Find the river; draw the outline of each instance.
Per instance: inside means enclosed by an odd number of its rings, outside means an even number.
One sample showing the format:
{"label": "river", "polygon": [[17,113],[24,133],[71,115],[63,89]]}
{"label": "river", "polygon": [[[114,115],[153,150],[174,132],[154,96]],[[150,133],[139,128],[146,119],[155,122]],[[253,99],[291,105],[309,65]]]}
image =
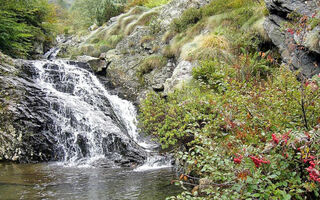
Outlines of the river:
{"label": "river", "polygon": [[57,200],[63,199],[66,200],[139,200],[162,200],[169,196],[178,194],[180,187],[170,184],[170,181],[175,178],[175,174],[171,168],[165,168],[153,170],[141,171],[135,171],[131,169],[123,168],[90,168],[66,167],[57,163],[27,164],[20,164],[0,163],[0,200],[15,200],[19,199],[36,200],[40,199]]}

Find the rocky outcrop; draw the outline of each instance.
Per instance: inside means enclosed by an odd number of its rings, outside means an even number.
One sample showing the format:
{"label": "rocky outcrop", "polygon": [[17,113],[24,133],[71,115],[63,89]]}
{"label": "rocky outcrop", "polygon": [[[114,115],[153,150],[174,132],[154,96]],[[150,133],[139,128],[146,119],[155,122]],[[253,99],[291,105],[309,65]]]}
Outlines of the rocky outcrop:
{"label": "rocky outcrop", "polygon": [[[175,72],[176,76],[172,76],[176,67],[181,65],[185,66],[186,62],[183,58],[163,54],[164,48],[170,44],[170,25],[173,19],[181,16],[183,12],[189,8],[199,8],[209,3],[211,0],[173,0],[169,4],[150,9],[143,7],[136,7],[121,15],[110,19],[108,23],[98,28],[93,29],[87,36],[81,37],[74,37],[67,41],[60,43],[61,50],[58,56],[76,58],[80,61],[86,61],[90,60],[92,68],[104,80],[107,76],[107,87],[116,88],[115,93],[124,98],[138,103],[150,89],[159,92],[167,91],[172,91],[174,85],[178,85],[185,81],[180,75],[190,78],[191,74],[191,70],[194,64],[189,63],[192,67],[182,73]],[[166,60],[166,62],[160,66],[150,67],[147,69],[143,69],[144,62],[152,58],[157,57],[162,60]]]}
{"label": "rocky outcrop", "polygon": [[7,160],[23,162],[42,161],[53,159],[52,144],[42,133],[46,123],[49,119],[46,113],[48,113],[48,104],[43,98],[45,95],[37,85],[33,81],[31,77],[32,71],[33,69],[26,62],[13,60],[0,53],[1,60],[0,67],[0,149],[0,160]]}
{"label": "rocky outcrop", "polygon": [[[198,8],[207,4],[210,0],[175,0],[170,3],[159,8],[154,8],[158,13],[157,18],[152,19],[148,26],[137,26],[132,33],[119,42],[114,50],[108,51],[105,55],[105,59],[108,64],[107,72],[113,83],[117,87],[123,88],[125,94],[130,94],[130,99],[138,101],[143,98],[148,90],[153,90],[157,92],[168,91],[172,91],[172,82],[175,82],[175,86],[180,81],[184,81],[182,77],[172,76],[176,67],[180,65],[184,65],[185,61],[179,58],[167,58],[167,64],[161,67],[157,67],[144,74],[144,80],[142,84],[139,78],[139,71],[141,71],[141,64],[151,56],[155,55],[159,56],[163,56],[163,50],[168,43],[165,38],[165,35],[169,33],[171,20],[178,17],[187,9],[193,7]],[[192,72],[189,69],[189,74]],[[164,83],[168,80],[167,84]]]}
{"label": "rocky outcrop", "polygon": [[290,65],[292,69],[301,71],[301,75],[308,78],[316,74],[320,73],[320,6],[318,1],[292,0],[265,0],[268,9],[270,13],[264,24],[265,29],[272,41],[279,49],[284,62]]}

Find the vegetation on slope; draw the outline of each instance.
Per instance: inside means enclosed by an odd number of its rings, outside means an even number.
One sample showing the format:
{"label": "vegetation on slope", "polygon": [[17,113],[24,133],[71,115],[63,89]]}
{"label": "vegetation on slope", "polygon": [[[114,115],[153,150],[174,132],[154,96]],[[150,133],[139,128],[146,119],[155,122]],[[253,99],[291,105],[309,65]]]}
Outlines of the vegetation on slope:
{"label": "vegetation on slope", "polygon": [[13,57],[25,57],[31,54],[34,49],[34,42],[43,43],[49,43],[54,39],[53,32],[53,25],[55,22],[55,11],[53,5],[49,4],[47,0],[19,0],[15,1],[9,0],[2,0],[0,8],[0,50],[9,55]]}
{"label": "vegetation on slope", "polygon": [[[193,70],[193,81],[182,89],[175,91],[164,98],[160,94],[150,93],[140,107],[140,126],[147,134],[154,135],[166,150],[175,153],[183,173],[176,182],[184,186],[194,186],[192,190],[187,187],[185,193],[168,199],[318,199],[320,179],[319,166],[319,137],[320,109],[319,92],[320,76],[316,76],[311,79],[298,78],[285,66],[280,66],[276,50],[270,49],[262,25],[265,9],[261,2],[250,0],[215,0],[210,4],[200,9],[190,9],[172,23],[173,38],[166,49],[169,55],[179,56],[192,60],[198,60],[201,64]],[[203,29],[209,30],[210,34],[204,35],[200,34]]]}

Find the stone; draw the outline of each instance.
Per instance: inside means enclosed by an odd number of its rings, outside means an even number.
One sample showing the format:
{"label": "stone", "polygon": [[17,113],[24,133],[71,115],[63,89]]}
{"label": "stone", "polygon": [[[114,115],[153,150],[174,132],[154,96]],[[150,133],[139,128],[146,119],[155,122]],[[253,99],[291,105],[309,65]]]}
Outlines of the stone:
{"label": "stone", "polygon": [[106,62],[103,60],[99,58],[89,56],[85,55],[83,56],[79,56],[77,57],[77,61],[85,63],[88,63],[92,69],[94,71],[99,73],[100,72],[105,68],[106,68]]}
{"label": "stone", "polygon": [[164,93],[167,94],[168,94],[174,91],[175,89],[180,88],[185,84],[189,82],[192,78],[192,69],[196,65],[188,61],[181,61],[174,70],[171,78],[167,79],[164,85]]}
{"label": "stone", "polygon": [[316,1],[292,0],[265,0],[268,9],[271,14],[266,19],[264,23],[264,27],[269,37],[275,45],[279,48],[283,61],[294,70],[300,70],[303,77],[308,78],[320,73],[320,54],[319,43],[320,37],[319,33],[320,28],[319,25],[312,29],[306,28],[298,34],[295,32],[291,33],[282,27],[291,20],[287,16],[292,12],[296,12],[302,16],[312,17],[313,14],[319,12],[320,9]]}

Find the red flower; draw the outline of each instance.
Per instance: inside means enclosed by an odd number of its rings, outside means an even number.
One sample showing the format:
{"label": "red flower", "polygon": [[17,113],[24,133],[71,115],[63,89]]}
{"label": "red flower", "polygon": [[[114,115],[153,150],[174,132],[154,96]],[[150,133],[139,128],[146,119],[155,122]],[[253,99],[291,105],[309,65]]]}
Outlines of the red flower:
{"label": "red flower", "polygon": [[309,161],[310,166],[307,168],[306,169],[309,173],[310,180],[315,181],[320,183],[320,173],[316,168],[315,170],[316,164],[316,163],[312,160],[316,158],[313,156],[311,156],[307,159],[311,161]]}
{"label": "red flower", "polygon": [[279,140],[275,134],[272,134],[272,139],[275,144],[279,144]]}

